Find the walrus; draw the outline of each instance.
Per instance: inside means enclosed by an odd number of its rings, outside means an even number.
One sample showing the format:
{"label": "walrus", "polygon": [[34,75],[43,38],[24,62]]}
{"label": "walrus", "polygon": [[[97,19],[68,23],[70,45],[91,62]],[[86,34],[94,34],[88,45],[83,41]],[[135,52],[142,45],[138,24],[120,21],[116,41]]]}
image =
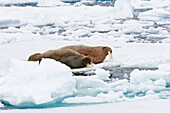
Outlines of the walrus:
{"label": "walrus", "polygon": [[113,60],[112,55],[112,49],[110,47],[106,46],[99,46],[93,47],[82,45],[74,45],[70,46],[67,46],[60,49],[70,49],[74,50],[83,55],[87,56],[92,59],[93,63],[96,64],[103,62],[105,58],[109,53],[110,55],[110,60]]}
{"label": "walrus", "polygon": [[73,50],[69,49],[59,49],[55,50],[50,50],[44,53],[38,53],[31,55],[28,59],[28,61],[39,61],[39,65],[43,57],[44,58],[48,58],[53,59],[60,62],[65,64],[71,68],[82,68],[88,66],[89,68],[89,64],[92,63],[91,57],[90,59],[88,56],[85,56]]}

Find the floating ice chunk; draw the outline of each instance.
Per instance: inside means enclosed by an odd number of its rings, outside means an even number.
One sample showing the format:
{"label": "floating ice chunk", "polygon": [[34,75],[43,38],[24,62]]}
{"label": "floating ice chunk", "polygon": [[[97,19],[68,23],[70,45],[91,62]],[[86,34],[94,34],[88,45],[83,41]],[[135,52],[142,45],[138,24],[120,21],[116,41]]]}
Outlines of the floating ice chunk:
{"label": "floating ice chunk", "polygon": [[0,107],[4,107],[4,105],[0,103]]}
{"label": "floating ice chunk", "polygon": [[102,80],[109,80],[109,78],[110,74],[109,71],[105,71],[104,69],[98,69],[95,71],[97,78],[98,78]]}
{"label": "floating ice chunk", "polygon": [[131,0],[116,0],[115,5],[116,10],[115,11],[115,16],[116,14],[118,18],[122,18],[133,17],[132,12],[132,8],[130,2],[131,4]]}
{"label": "floating ice chunk", "polygon": [[76,83],[77,95],[84,96],[88,96],[86,95],[91,96],[96,96],[98,93],[103,92],[108,92],[110,89],[106,82],[105,82],[97,77],[95,76],[75,76]]}
{"label": "floating ice chunk", "polygon": [[149,83],[153,82],[149,79],[148,75],[148,71],[141,71],[137,69],[136,69],[131,73],[130,82],[136,84],[149,82]]}
{"label": "floating ice chunk", "polygon": [[[162,85],[164,86],[165,84],[164,83],[165,81],[167,86],[169,86],[170,84],[170,77],[169,64],[164,64],[166,65],[160,65],[158,70],[154,71],[148,71],[142,70],[144,71],[135,70],[131,73],[130,82],[130,83],[135,84],[146,83],[150,84],[154,82],[154,80],[155,82],[156,80],[155,85]],[[160,83],[161,80],[161,84]],[[158,80],[160,81],[157,81]]]}
{"label": "floating ice chunk", "polygon": [[73,77],[72,76],[71,69],[65,65],[60,63],[53,60],[43,60],[39,66],[37,62],[33,62],[23,61],[13,59],[12,62],[10,70],[8,75],[1,77],[0,82],[0,100],[3,100],[8,102],[11,104],[16,105],[20,105],[24,106],[24,102],[25,103],[30,103],[30,106],[32,105],[31,103],[40,104],[48,102],[53,100],[56,99],[71,95],[73,95],[76,90],[75,87],[75,81]]}

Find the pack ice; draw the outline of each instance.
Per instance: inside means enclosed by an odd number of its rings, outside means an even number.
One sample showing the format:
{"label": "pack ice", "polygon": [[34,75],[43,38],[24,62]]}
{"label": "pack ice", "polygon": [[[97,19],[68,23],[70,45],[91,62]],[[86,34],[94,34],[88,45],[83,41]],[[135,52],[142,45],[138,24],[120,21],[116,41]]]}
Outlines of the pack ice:
{"label": "pack ice", "polygon": [[[134,101],[144,99],[148,100],[149,99],[161,99],[166,98],[166,99],[170,98],[169,88],[170,84],[170,70],[169,68],[170,64],[165,64],[159,65],[159,69],[154,71],[152,70],[147,71],[143,70],[142,71],[137,69],[132,72],[130,76],[130,80],[125,79],[121,80],[115,79],[110,80],[108,77],[110,72],[102,69],[97,68],[95,72],[97,74],[93,76],[73,76],[70,68],[65,65],[60,63],[53,60],[43,60],[39,66],[38,62],[31,62],[23,61],[12,59],[10,64],[11,66],[7,75],[1,77],[0,82],[0,98],[1,102],[3,101],[7,102],[12,105],[23,107],[34,107],[41,104],[47,103],[58,100],[61,101],[60,105],[65,104],[70,104],[70,105],[74,103],[78,104],[83,103],[97,103],[129,101]],[[57,103],[54,103],[53,106],[57,105]]]}
{"label": "pack ice", "polygon": [[9,71],[8,75],[1,77],[0,82],[0,100],[6,101],[13,105],[22,105],[22,103],[27,103],[27,106],[32,103],[36,104],[40,104],[59,99],[60,98],[71,95],[76,91],[75,86],[75,81],[72,76],[71,69],[63,64],[60,63],[52,60],[43,60],[41,64],[39,65],[35,62],[22,61],[14,59],[12,59],[11,67]]}

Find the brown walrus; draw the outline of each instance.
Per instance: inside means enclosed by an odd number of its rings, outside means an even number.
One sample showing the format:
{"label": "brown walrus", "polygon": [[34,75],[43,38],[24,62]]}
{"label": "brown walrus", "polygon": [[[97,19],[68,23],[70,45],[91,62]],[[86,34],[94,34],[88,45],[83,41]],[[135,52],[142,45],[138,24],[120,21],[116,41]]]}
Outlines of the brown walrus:
{"label": "brown walrus", "polygon": [[93,63],[97,64],[103,62],[105,58],[108,54],[109,52],[110,56],[110,59],[113,60],[112,55],[112,49],[110,47],[104,46],[99,46],[93,47],[82,45],[75,45],[71,46],[67,46],[60,49],[71,49],[77,51],[79,53],[89,57],[92,59]]}
{"label": "brown walrus", "polygon": [[78,53],[78,52],[75,51],[70,49],[58,49],[56,50],[50,50],[46,52],[41,54],[42,53],[38,53],[34,54],[29,57],[28,61],[39,61],[39,63],[41,62],[42,58],[48,58],[53,59],[60,62],[65,64],[71,68],[82,68],[88,66],[89,66],[89,64],[93,61],[88,57],[83,55]]}

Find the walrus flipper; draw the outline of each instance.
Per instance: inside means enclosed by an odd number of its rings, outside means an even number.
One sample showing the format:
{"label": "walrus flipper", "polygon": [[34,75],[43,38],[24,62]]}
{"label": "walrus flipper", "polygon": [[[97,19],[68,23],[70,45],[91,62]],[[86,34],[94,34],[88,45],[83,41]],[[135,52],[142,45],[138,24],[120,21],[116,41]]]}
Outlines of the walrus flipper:
{"label": "walrus flipper", "polygon": [[42,59],[41,55],[43,55],[41,53],[37,53],[32,55],[28,58],[28,61],[39,61],[39,65]]}

